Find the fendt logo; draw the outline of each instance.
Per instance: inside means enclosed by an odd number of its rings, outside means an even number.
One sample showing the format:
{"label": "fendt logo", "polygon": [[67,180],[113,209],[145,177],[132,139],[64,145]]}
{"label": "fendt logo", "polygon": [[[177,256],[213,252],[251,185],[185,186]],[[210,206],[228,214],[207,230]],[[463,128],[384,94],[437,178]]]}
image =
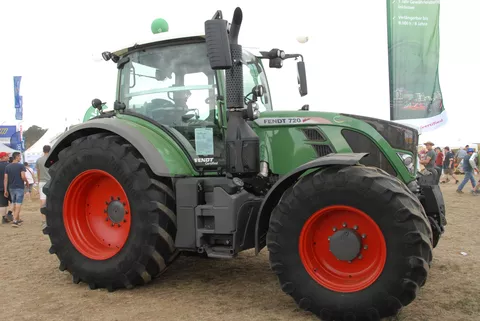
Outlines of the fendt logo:
{"label": "fendt logo", "polygon": [[0,135],[4,135],[8,132],[8,128],[0,128]]}

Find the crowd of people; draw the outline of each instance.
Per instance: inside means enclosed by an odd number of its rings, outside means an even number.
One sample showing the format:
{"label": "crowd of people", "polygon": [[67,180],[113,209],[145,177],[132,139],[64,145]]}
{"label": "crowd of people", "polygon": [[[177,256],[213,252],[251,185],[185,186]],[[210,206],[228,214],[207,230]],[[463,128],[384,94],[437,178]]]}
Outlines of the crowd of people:
{"label": "crowd of people", "polygon": [[467,144],[464,148],[460,148],[455,154],[448,146],[443,148],[437,147],[433,148],[434,144],[430,140],[424,144],[426,148],[421,150],[419,154],[420,158],[420,163],[424,166],[426,170],[431,171],[436,170],[441,175],[440,182],[442,183],[446,183],[450,182],[450,176],[458,185],[459,181],[455,174],[457,170],[464,174],[464,178],[457,188],[457,193],[463,193],[463,189],[468,182],[470,182],[472,187],[471,192],[472,195],[477,196],[480,194],[480,180],[476,181],[474,175],[480,173],[478,167],[478,152]]}
{"label": "crowd of people", "polygon": [[[38,181],[38,189],[40,197],[40,208],[44,207],[46,202],[46,197],[43,191],[43,186],[50,178],[48,171],[45,166],[46,161],[51,148],[48,144],[43,147],[43,156],[36,161],[37,176],[35,180],[35,174],[27,162],[21,163],[21,155],[18,151],[11,154],[4,152],[0,152],[0,178],[4,178],[0,184],[0,213],[2,216],[2,224],[11,224],[12,227],[20,227],[24,221],[21,218],[21,210],[25,197],[29,200],[32,192],[32,188]],[[42,213],[42,229],[46,228],[46,218]]]}

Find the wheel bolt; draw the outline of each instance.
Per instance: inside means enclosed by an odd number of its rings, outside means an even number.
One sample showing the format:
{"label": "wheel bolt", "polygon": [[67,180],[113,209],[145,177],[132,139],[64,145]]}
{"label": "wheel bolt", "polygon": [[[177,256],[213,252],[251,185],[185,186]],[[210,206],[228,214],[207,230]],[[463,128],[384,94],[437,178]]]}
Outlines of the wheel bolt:
{"label": "wheel bolt", "polygon": [[124,218],[123,222],[126,223],[127,222]]}
{"label": "wheel bolt", "polygon": [[123,202],[123,206],[126,206],[126,202]]}
{"label": "wheel bolt", "polygon": [[362,234],[362,238],[365,239],[366,238],[366,234]]}
{"label": "wheel bolt", "polygon": [[360,255],[359,254],[358,259],[362,259],[363,257],[364,256]]}
{"label": "wheel bolt", "polygon": [[125,214],[129,214],[129,212],[127,211],[125,211]]}
{"label": "wheel bolt", "polygon": [[107,213],[108,212],[106,208],[104,211],[104,213]]}
{"label": "wheel bolt", "polygon": [[358,228],[358,226],[356,224],[353,228],[355,229],[353,230],[357,230]]}
{"label": "wheel bolt", "polygon": [[113,228],[114,224],[114,223],[112,223],[111,225]]}
{"label": "wheel bolt", "polygon": [[104,202],[107,204],[105,205],[109,205],[109,202],[108,201]]}
{"label": "wheel bolt", "polygon": [[118,227],[122,227],[120,226],[122,225],[118,224],[117,223]]}
{"label": "wheel bolt", "polygon": [[336,227],[333,227],[333,230],[334,232],[338,230],[337,229]]}
{"label": "wheel bolt", "polygon": [[106,218],[105,221],[108,221],[110,219]]}
{"label": "wheel bolt", "polygon": [[364,248],[364,250],[367,250],[368,249],[368,245],[365,245]]}
{"label": "wheel bolt", "polygon": [[328,237],[328,241],[332,240],[331,239],[331,237]]}
{"label": "wheel bolt", "polygon": [[347,224],[344,222],[342,225],[344,228],[347,227]]}
{"label": "wheel bolt", "polygon": [[347,262],[350,264],[353,262],[350,260]]}
{"label": "wheel bolt", "polygon": [[118,196],[117,199],[118,200],[122,199]]}
{"label": "wheel bolt", "polygon": [[114,199],[114,197],[112,195],[111,198],[112,202]]}

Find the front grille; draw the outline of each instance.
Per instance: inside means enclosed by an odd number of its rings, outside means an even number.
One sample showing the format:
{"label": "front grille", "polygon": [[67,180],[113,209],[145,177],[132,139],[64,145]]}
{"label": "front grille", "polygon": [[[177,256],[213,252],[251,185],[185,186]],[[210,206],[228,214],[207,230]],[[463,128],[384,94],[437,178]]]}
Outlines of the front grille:
{"label": "front grille", "polygon": [[306,138],[311,141],[323,142],[327,140],[325,138],[323,135],[318,129],[314,128],[303,128],[302,131]]}
{"label": "front grille", "polygon": [[329,145],[312,145],[314,144],[310,145],[313,147],[318,157],[322,157],[327,155],[333,152]]}
{"label": "front grille", "polygon": [[363,158],[360,163],[366,166],[372,166],[380,168],[392,175],[397,177],[397,173],[383,153],[371,139],[364,135],[358,132],[347,129],[343,129],[342,134],[345,139],[354,153],[369,153],[369,155]]}

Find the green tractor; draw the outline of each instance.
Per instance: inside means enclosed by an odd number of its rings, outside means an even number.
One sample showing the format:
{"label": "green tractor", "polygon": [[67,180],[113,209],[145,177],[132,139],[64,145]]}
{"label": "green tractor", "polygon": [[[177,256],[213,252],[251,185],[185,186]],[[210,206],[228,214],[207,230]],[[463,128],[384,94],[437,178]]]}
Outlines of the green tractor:
{"label": "green tractor", "polygon": [[240,251],[268,249],[271,268],[278,277],[281,289],[292,297],[299,306],[325,320],[374,320],[395,314],[415,299],[420,287],[425,284],[432,259],[432,251],[445,229],[445,209],[437,172],[418,173],[417,162],[418,131],[414,128],[387,121],[348,114],[309,111],[308,105],[289,111],[274,111],[263,61],[273,68],[280,68],[287,59],[297,60],[299,91],[302,96],[307,94],[306,72],[302,54],[288,54],[278,49],[263,51],[246,50],[237,42],[243,13],[237,7],[230,23],[223,19],[221,10],[205,23],[205,33],[173,35],[169,32],[156,33],[150,41],[103,54],[104,60],[112,60],[118,68],[117,94],[112,110],[104,110],[102,101],[95,99],[91,104],[99,110],[98,115],[67,131],[54,145],[47,161],[51,179],[45,186],[47,226],[44,230],[51,240],[50,253],[58,255],[61,271],[70,271],[74,283],[85,282],[91,289],[105,288],[111,291],[143,285],[162,274],[181,253],[226,259],[235,258]]}

